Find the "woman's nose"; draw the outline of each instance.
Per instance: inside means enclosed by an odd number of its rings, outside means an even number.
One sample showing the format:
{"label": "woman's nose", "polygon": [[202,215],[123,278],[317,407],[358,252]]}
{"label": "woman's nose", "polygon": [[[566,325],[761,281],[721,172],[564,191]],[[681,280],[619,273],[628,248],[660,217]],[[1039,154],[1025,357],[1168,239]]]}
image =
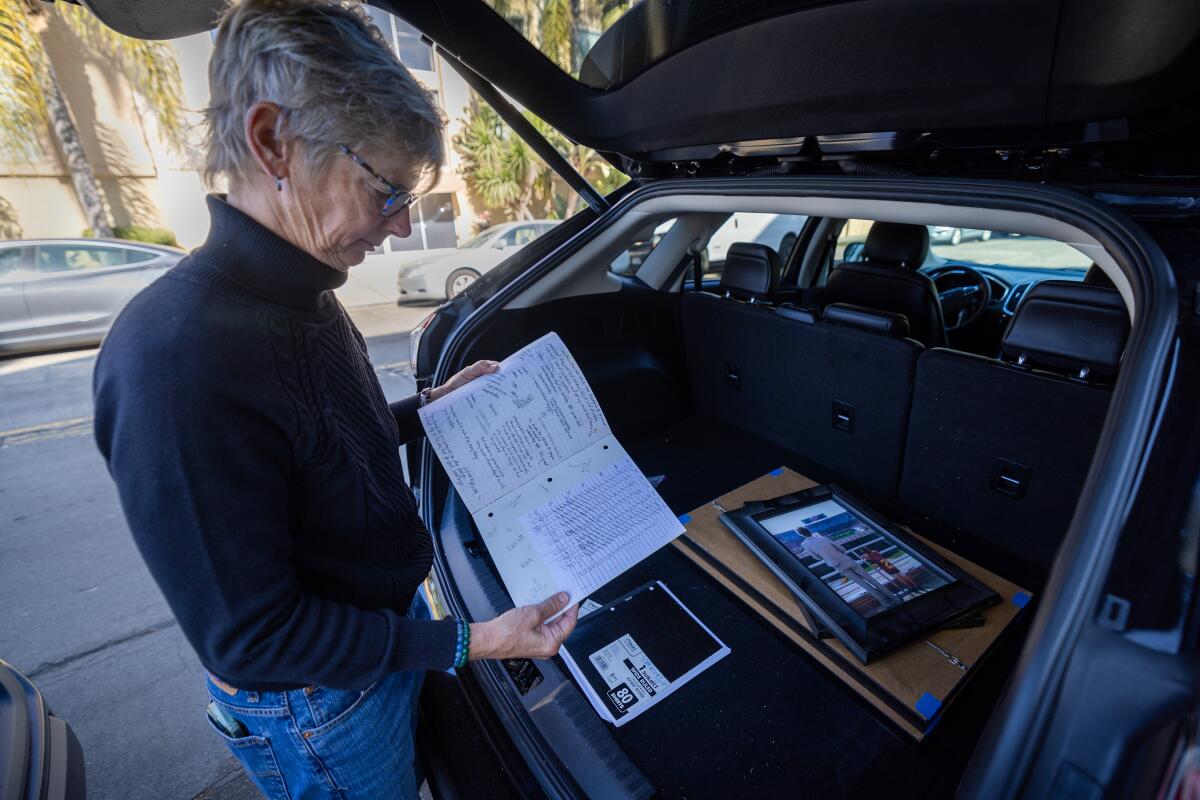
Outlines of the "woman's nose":
{"label": "woman's nose", "polygon": [[410,210],[407,208],[389,217],[385,218],[385,229],[389,234],[400,238],[404,238],[410,236],[412,232],[412,228],[410,214]]}

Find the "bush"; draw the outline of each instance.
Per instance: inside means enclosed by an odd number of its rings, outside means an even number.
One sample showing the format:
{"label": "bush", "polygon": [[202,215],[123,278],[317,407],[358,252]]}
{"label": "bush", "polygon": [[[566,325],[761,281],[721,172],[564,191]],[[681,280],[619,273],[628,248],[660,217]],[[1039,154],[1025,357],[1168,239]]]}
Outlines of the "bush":
{"label": "bush", "polygon": [[[178,243],[174,233],[169,229],[138,226],[113,226],[114,238],[178,247]],[[89,238],[93,237],[92,229],[88,228],[83,232],[83,236]]]}

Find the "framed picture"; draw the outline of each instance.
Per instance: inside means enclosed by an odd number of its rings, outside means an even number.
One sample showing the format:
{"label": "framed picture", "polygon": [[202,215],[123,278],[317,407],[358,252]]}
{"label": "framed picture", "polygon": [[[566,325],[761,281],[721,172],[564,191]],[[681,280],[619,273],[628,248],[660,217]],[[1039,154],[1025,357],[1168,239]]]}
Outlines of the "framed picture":
{"label": "framed picture", "polygon": [[812,613],[818,623],[844,643],[864,664],[926,631],[944,626],[960,617],[1000,601],[996,593],[941,558],[849,494],[830,484],[761,502],[751,503],[722,515],[723,522],[758,556]]}

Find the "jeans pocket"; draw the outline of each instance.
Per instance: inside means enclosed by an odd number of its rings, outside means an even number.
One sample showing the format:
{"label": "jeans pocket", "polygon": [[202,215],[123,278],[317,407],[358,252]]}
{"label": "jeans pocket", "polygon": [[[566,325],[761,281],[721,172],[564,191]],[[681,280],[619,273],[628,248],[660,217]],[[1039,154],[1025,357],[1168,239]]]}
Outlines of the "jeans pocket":
{"label": "jeans pocket", "polygon": [[351,717],[376,688],[379,683],[375,683],[362,690],[342,690],[323,687],[312,687],[303,691],[311,716],[311,725],[302,730],[302,734],[309,736],[326,731]]}
{"label": "jeans pocket", "polygon": [[215,721],[206,714],[206,718],[210,725],[241,764],[247,774],[263,794],[270,800],[290,800],[280,769],[269,740],[263,736],[253,735],[238,737],[232,737],[218,727]]}

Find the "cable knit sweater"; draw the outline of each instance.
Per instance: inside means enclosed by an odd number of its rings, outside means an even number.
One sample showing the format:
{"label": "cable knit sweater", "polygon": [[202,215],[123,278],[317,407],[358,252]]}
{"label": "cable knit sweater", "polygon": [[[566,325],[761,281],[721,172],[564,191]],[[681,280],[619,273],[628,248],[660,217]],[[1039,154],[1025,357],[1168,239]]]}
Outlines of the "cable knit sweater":
{"label": "cable knit sweater", "polygon": [[388,407],[368,357],[365,342],[331,292],[346,276],[301,251],[217,197],[210,195],[211,230],[208,241],[131,301],[106,337],[94,371],[95,437],[118,488],[123,510],[138,547],[199,659],[214,675],[239,688],[269,692],[314,685],[359,689],[395,670],[447,668],[454,658],[455,622],[413,620],[404,615],[431,562],[431,543],[403,477],[398,447],[422,434],[414,397]]}

